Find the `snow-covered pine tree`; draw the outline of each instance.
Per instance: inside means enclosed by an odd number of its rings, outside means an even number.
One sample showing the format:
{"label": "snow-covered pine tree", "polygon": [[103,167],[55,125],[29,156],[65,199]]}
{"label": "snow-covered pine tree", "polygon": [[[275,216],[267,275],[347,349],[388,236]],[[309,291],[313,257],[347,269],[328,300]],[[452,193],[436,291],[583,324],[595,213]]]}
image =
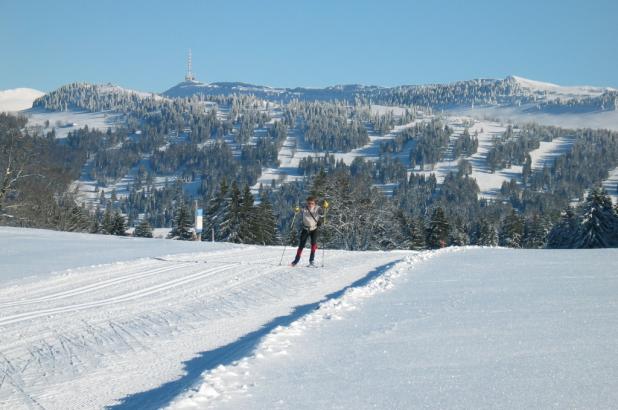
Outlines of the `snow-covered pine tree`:
{"label": "snow-covered pine tree", "polygon": [[139,237],[148,238],[152,238],[153,236],[152,228],[146,218],[143,218],[140,222],[136,227],[134,232],[134,236]]}
{"label": "snow-covered pine tree", "polygon": [[577,218],[572,208],[568,207],[561,214],[560,220],[552,227],[547,237],[547,248],[564,249],[573,247],[573,243],[578,227],[578,223]]}
{"label": "snow-covered pine tree", "polygon": [[426,246],[425,234],[426,230],[425,225],[423,219],[419,217],[420,218],[413,218],[410,222],[410,249],[415,250],[421,250],[426,249],[427,245]]}
{"label": "snow-covered pine tree", "polygon": [[103,234],[110,235],[114,234],[114,222],[113,215],[111,211],[111,207],[107,206],[104,213],[102,222],[101,227],[101,231]]}
{"label": "snow-covered pine tree", "polygon": [[254,206],[254,198],[248,185],[245,185],[243,189],[240,205],[239,214],[240,224],[238,234],[238,242],[247,244],[256,243],[256,239],[258,227],[258,223]]}
{"label": "snow-covered pine tree", "polygon": [[273,245],[279,242],[277,233],[276,220],[272,205],[266,193],[262,193],[259,205],[257,206],[255,219],[256,223],[256,235],[255,242],[264,245]]}
{"label": "snow-covered pine tree", "polygon": [[499,240],[500,247],[501,246],[516,248],[521,248],[523,244],[524,228],[524,219],[516,213],[513,209],[510,214],[504,218],[500,231]]}
{"label": "snow-covered pine tree", "polygon": [[591,190],[579,211],[579,223],[576,235],[573,244],[575,248],[604,248],[618,246],[618,217],[613,208],[611,199],[607,193],[603,188],[596,187]]}
{"label": "snow-covered pine tree", "polygon": [[465,246],[469,244],[469,237],[464,225],[460,218],[456,218],[456,219],[451,226],[449,233],[449,241],[450,245],[455,246]]}
{"label": "snow-covered pine tree", "polygon": [[220,233],[220,227],[227,206],[226,198],[229,192],[229,189],[225,178],[223,178],[216,194],[212,196],[208,202],[208,206],[206,210],[205,221],[202,237],[203,240],[211,240],[213,231],[214,231],[216,240],[221,240]]}
{"label": "snow-covered pine tree", "polygon": [[98,217],[95,213],[91,219],[89,230],[89,232],[95,234],[100,233],[101,229],[101,225],[99,221]]}
{"label": "snow-covered pine tree", "polygon": [[477,245],[482,246],[498,246],[498,238],[497,231],[494,225],[486,220],[482,220],[479,224],[477,238]]}
{"label": "snow-covered pine tree", "polygon": [[434,209],[431,217],[427,234],[427,246],[432,249],[435,249],[444,247],[448,244],[449,230],[449,224],[442,208],[438,207]]}
{"label": "snow-covered pine tree", "polygon": [[193,226],[192,216],[189,209],[185,203],[185,202],[181,200],[177,208],[176,213],[174,220],[174,227],[171,233],[172,238],[183,240],[191,240],[193,237],[193,233],[191,229]]}
{"label": "snow-covered pine tree", "polygon": [[83,232],[89,229],[90,222],[88,214],[84,207],[73,206],[70,211],[67,222],[66,226],[64,226],[64,230],[76,232]]}
{"label": "snow-covered pine tree", "polygon": [[220,226],[220,241],[239,243],[239,236],[241,224],[241,193],[235,180],[231,186],[229,198],[226,198],[226,203],[223,216]]}
{"label": "snow-covered pine tree", "polygon": [[539,215],[540,214],[536,214],[531,218],[527,219],[525,223],[523,243],[523,247],[533,249],[544,248],[547,246],[548,236],[551,229],[551,225],[547,218]]}
{"label": "snow-covered pine tree", "polygon": [[111,233],[111,234],[116,235],[122,236],[126,235],[126,229],[127,229],[125,217],[118,210],[114,212],[113,221],[113,229]]}

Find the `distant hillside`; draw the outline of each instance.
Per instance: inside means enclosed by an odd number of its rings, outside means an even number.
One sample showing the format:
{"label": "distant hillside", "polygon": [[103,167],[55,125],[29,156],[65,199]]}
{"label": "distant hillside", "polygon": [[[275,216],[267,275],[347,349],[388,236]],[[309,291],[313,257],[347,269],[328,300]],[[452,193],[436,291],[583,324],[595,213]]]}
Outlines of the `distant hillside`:
{"label": "distant hillside", "polygon": [[521,77],[510,76],[502,80],[490,79],[478,79],[456,82],[448,84],[408,85],[389,87],[354,85],[341,85],[322,88],[279,88],[236,82],[213,83],[207,84],[196,81],[184,81],[162,93],[165,97],[188,97],[194,95],[215,95],[250,94],[266,100],[288,102],[295,99],[307,101],[320,100],[337,100],[352,101],[359,99],[376,104],[430,107],[436,109],[451,109],[484,106],[519,107],[527,112],[570,113],[580,113],[617,110],[618,91],[610,88],[583,86],[568,87],[526,79]]}

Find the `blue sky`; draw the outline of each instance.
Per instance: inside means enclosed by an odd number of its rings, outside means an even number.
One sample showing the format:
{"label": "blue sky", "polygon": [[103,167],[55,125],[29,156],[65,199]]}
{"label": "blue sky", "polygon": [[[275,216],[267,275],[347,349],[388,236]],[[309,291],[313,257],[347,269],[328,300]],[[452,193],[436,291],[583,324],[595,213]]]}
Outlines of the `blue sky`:
{"label": "blue sky", "polygon": [[510,74],[568,85],[590,84],[618,87],[618,0],[562,1],[397,1],[391,0],[313,1],[156,1],[60,1],[0,0],[0,88],[31,87],[47,91],[72,81],[108,82],[146,91],[163,91],[181,80],[184,75],[187,49],[193,49],[194,73],[202,81],[240,81],[277,86],[322,86],[347,83],[387,85],[445,82],[481,77],[502,78]]}

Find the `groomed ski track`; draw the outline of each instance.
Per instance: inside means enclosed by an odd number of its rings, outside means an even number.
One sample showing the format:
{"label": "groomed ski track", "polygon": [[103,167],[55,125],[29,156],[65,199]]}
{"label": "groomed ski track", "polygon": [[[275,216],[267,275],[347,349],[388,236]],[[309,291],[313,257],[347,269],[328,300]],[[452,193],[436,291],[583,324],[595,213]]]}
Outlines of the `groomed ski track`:
{"label": "groomed ski track", "polygon": [[[116,405],[120,408],[160,408],[195,383],[199,375],[213,366],[241,358],[273,328],[291,323],[326,299],[335,297],[352,284],[358,284],[387,272],[392,265],[411,253],[326,251],[326,268],[285,267],[293,252],[289,247],[282,267],[278,265],[283,248],[205,244],[204,251],[152,257],[123,262],[72,269],[4,283],[0,290],[0,409],[91,409]],[[225,355],[212,355],[225,350]]]}

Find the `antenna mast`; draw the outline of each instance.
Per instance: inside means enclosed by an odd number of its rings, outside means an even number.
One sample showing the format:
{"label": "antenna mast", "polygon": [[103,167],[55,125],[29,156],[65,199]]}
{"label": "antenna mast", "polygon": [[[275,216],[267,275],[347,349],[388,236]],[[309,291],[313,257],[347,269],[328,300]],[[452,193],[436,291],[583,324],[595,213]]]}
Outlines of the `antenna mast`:
{"label": "antenna mast", "polygon": [[187,73],[185,77],[185,80],[188,81],[193,81],[196,79],[195,78],[192,72],[192,56],[191,49],[189,49],[188,59],[187,64]]}

